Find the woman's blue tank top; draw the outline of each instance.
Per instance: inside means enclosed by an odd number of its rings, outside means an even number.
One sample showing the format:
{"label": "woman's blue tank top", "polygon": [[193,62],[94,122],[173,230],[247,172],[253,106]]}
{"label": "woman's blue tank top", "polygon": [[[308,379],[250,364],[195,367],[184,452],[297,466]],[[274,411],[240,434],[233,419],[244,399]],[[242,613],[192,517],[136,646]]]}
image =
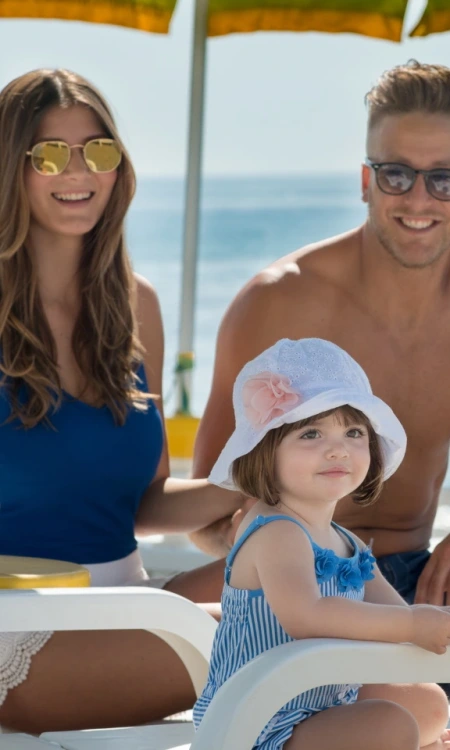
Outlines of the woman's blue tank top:
{"label": "woman's blue tank top", "polygon": [[[108,407],[96,408],[65,394],[60,408],[50,417],[54,430],[42,423],[25,431],[18,420],[4,424],[11,412],[6,388],[0,388],[0,554],[50,558],[82,564],[104,563],[125,557],[137,548],[134,532],[135,517],[142,496],[155,474],[162,452],[163,432],[160,414],[151,400],[146,411],[130,408],[124,426],[117,425]],[[141,390],[147,390],[144,368],[142,364],[138,371]]]}

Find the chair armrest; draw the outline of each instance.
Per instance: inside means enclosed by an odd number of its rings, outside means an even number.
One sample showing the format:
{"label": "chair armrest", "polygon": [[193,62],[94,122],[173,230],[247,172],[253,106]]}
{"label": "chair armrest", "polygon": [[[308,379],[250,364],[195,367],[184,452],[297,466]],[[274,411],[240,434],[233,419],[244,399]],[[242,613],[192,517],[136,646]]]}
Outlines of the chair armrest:
{"label": "chair armrest", "polygon": [[110,587],[104,588],[9,590],[0,590],[0,632],[40,631],[142,629],[158,635],[170,645],[181,658],[189,673],[198,695],[206,681],[213,640],[217,624],[209,615],[194,603],[175,594],[163,590],[138,587]]}
{"label": "chair armrest", "polygon": [[356,683],[381,683],[448,682],[450,677],[450,650],[444,655],[433,654],[410,644],[394,644],[336,639],[309,639],[291,643],[273,648],[251,661],[237,672],[220,688],[205,715],[190,750],[236,750],[251,750],[259,733],[274,714],[286,703],[298,694],[322,685]]}

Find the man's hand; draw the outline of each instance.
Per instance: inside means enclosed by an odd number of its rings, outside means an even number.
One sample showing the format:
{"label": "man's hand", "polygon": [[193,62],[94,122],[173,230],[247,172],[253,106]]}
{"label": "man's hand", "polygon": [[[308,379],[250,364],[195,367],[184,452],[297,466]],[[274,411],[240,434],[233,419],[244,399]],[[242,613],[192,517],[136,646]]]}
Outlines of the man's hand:
{"label": "man's hand", "polygon": [[414,603],[417,604],[429,604],[441,606],[447,604],[447,592],[450,592],[450,535],[442,540],[436,547],[423,570],[418,582]]}
{"label": "man's hand", "polygon": [[252,506],[257,502],[254,498],[246,497],[241,508],[236,511],[231,518],[231,521],[226,538],[227,543],[230,549],[233,545],[235,540],[237,530],[243,519]]}
{"label": "man's hand", "polygon": [[243,500],[242,507],[235,512],[232,516],[228,516],[199,531],[189,534],[190,540],[201,550],[208,554],[218,558],[222,558],[227,556],[234,543],[236,532],[242,520],[248,511],[257,500],[251,498],[242,496]]}

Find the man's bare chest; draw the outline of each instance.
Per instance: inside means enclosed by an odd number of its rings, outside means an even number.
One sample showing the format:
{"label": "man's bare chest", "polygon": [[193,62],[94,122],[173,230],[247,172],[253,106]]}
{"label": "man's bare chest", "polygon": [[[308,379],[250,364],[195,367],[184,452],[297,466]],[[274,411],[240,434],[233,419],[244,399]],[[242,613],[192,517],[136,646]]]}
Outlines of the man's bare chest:
{"label": "man's bare chest", "polygon": [[441,446],[450,440],[450,318],[438,320],[426,330],[405,332],[396,331],[392,328],[380,326],[364,315],[348,314],[348,310],[336,311],[332,314],[317,315],[317,310],[304,313],[290,319],[282,334],[277,332],[276,337],[302,338],[307,337],[319,337],[332,341],[347,351],[364,369],[370,381],[373,392],[390,406],[404,425],[410,443],[433,447]]}

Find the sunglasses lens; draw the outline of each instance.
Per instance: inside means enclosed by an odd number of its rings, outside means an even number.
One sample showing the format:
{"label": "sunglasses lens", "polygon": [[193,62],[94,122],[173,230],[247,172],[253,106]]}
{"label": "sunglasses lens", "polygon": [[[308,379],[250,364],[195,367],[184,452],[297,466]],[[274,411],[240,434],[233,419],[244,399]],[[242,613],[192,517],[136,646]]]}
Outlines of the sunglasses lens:
{"label": "sunglasses lens", "polygon": [[446,169],[436,170],[427,176],[427,188],[432,196],[440,200],[450,200],[450,170]]}
{"label": "sunglasses lens", "polygon": [[414,182],[415,174],[413,170],[403,165],[387,164],[380,167],[377,171],[377,179],[378,185],[383,192],[394,195],[400,195],[410,190]]}
{"label": "sunglasses lens", "polygon": [[97,139],[87,143],[84,150],[85,159],[88,166],[93,172],[100,173],[105,173],[113,171],[118,167],[121,161],[122,155],[119,145],[114,140],[106,139]]}
{"label": "sunglasses lens", "polygon": [[32,166],[37,172],[43,175],[58,175],[64,170],[68,163],[70,158],[70,150],[66,143],[54,141],[56,142],[44,142],[36,144],[33,148],[31,154]]}

